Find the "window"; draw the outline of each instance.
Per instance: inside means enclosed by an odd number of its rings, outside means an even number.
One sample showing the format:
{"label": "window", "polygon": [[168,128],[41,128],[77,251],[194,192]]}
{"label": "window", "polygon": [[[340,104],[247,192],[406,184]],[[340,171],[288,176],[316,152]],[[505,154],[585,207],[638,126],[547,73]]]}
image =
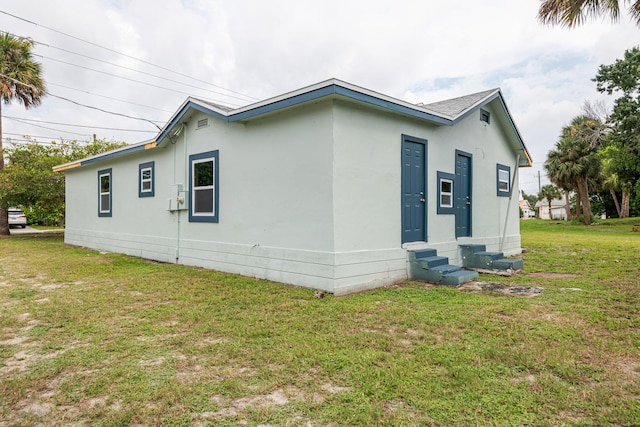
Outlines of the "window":
{"label": "window", "polygon": [[504,196],[508,197],[510,194],[510,167],[505,165],[497,164],[497,196]]}
{"label": "window", "polygon": [[106,169],[98,171],[98,188],[99,192],[98,205],[98,213],[99,217],[112,217],[112,169]]}
{"label": "window", "polygon": [[139,197],[154,197],[154,161],[145,163],[139,165]]}
{"label": "window", "polygon": [[441,179],[440,182],[440,206],[444,208],[449,208],[453,207],[453,181],[448,179]]}
{"label": "window", "polygon": [[481,109],[480,110],[480,120],[488,124],[490,124],[490,114],[488,111]]}
{"label": "window", "polygon": [[455,175],[438,171],[437,173],[438,193],[438,197],[437,214],[454,214],[454,189]]}
{"label": "window", "polygon": [[209,152],[192,155],[189,157],[190,169],[189,175],[190,185],[190,193],[189,218],[190,222],[218,222],[218,177],[219,175],[218,150]]}

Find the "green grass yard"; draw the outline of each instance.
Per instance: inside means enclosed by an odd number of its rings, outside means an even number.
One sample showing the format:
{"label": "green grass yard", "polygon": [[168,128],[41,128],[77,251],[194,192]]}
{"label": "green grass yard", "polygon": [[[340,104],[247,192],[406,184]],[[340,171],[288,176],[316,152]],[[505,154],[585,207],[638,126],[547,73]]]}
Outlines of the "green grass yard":
{"label": "green grass yard", "polygon": [[481,276],[481,280],[545,288],[540,296],[528,298],[488,292],[474,293],[416,282],[343,297],[314,298],[314,291],[255,279],[65,246],[60,235],[18,236],[0,239],[0,425],[268,425],[272,426],[433,425],[640,425],[640,230],[640,219],[602,221],[591,227],[537,220],[521,222],[526,273],[511,277]]}

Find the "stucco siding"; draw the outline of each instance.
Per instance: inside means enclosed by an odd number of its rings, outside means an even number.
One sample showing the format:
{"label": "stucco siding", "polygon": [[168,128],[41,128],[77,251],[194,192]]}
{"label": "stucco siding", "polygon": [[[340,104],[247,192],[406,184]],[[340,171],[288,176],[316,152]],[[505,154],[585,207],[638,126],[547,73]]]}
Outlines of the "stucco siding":
{"label": "stucco siding", "polygon": [[[227,124],[211,119],[209,127],[187,133],[187,155],[219,149],[219,223],[197,223],[181,222],[181,240],[200,240],[204,237],[213,241],[310,250],[333,251],[332,214],[332,183],[331,179],[332,161],[332,124],[330,103],[322,102],[286,114],[280,113],[246,123]],[[190,125],[206,116],[196,115],[189,121]],[[183,138],[176,143],[176,150],[182,150]]]}
{"label": "stucco siding", "polygon": [[[505,127],[498,119],[486,125],[475,112],[453,126],[439,125],[355,100],[332,96],[252,117],[244,121],[226,122],[193,108],[179,118],[161,146],[115,158],[92,162],[66,172],[67,186],[67,243],[167,262],[174,262],[330,291],[337,295],[396,283],[407,278],[406,244],[402,245],[401,162],[402,134],[427,140],[426,190],[427,240],[412,246],[435,248],[452,263],[459,264],[459,243],[481,243],[510,255],[520,252],[518,197],[498,197],[496,164],[510,166],[512,178],[516,172],[514,148],[509,145]],[[472,155],[472,236],[455,239],[455,215],[437,213],[438,171],[454,174],[456,149]],[[217,222],[190,222],[189,217],[189,156],[216,151],[218,178]],[[111,216],[98,217],[98,170],[111,168],[112,186]],[[154,161],[154,197],[139,197],[139,164]],[[175,211],[177,184],[184,189],[185,204]],[[499,99],[483,107],[494,116],[500,116]],[[517,196],[518,180],[513,191]]]}
{"label": "stucco siding", "polygon": [[[185,130],[167,145],[137,154],[92,164],[67,172],[67,226],[65,241],[71,244],[163,261],[202,266],[228,272],[333,291],[334,268],[332,218],[332,112],[328,101],[309,105],[287,114],[279,113],[252,122],[228,124],[208,116],[209,125],[196,130],[197,121],[208,117],[201,113],[194,114],[185,121]],[[177,183],[188,189],[188,155],[219,150],[219,223],[190,223],[187,210],[168,211],[169,198],[173,197],[172,186]],[[112,217],[98,217],[98,169],[111,168],[112,186]],[[143,198],[138,197],[138,164],[154,160],[155,196]]]}
{"label": "stucco siding", "polygon": [[[487,125],[479,119],[479,114],[472,114],[452,127],[431,125],[385,112],[362,108],[356,104],[344,101],[336,101],[334,127],[334,194],[335,242],[337,251],[392,248],[401,246],[401,139],[403,134],[427,140],[427,241],[425,247],[439,248],[443,256],[449,256],[452,263],[460,263],[458,243],[499,242],[489,244],[488,250],[498,250],[500,246],[507,253],[514,254],[520,251],[517,197],[497,197],[497,163],[511,167],[511,176],[517,172],[515,165],[516,157],[506,140],[504,127],[497,121]],[[455,214],[437,214],[437,172],[455,173],[455,150],[472,154],[472,237],[455,238]],[[497,113],[489,104],[485,109],[497,116]],[[515,184],[517,196],[518,179]]]}

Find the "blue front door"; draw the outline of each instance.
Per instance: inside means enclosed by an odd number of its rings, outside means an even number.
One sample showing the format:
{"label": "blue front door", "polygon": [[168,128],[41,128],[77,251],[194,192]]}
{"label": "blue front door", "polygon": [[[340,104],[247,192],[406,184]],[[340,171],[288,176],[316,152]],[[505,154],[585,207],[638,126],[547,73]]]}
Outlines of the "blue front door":
{"label": "blue front door", "polygon": [[456,237],[462,237],[471,236],[472,213],[471,198],[472,158],[471,154],[459,151],[456,151],[455,178],[454,195],[455,203],[454,207],[455,213],[455,229]]}
{"label": "blue front door", "polygon": [[403,136],[402,145],[402,243],[421,241],[426,241],[426,159],[427,161],[426,147],[427,141],[421,139]]}

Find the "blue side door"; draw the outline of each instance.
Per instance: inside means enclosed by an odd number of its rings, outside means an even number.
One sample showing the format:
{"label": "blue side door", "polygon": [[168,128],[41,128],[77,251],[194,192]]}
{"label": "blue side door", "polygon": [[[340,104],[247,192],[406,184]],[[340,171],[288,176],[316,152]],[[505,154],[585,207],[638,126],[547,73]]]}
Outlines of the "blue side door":
{"label": "blue side door", "polygon": [[472,155],[461,151],[456,151],[455,175],[456,183],[454,189],[455,209],[455,226],[456,237],[462,237],[471,236],[472,212],[471,186],[472,170]]}
{"label": "blue side door", "polygon": [[427,141],[421,139],[403,136],[402,145],[402,243],[421,241],[426,241],[426,162],[427,158],[426,147]]}

